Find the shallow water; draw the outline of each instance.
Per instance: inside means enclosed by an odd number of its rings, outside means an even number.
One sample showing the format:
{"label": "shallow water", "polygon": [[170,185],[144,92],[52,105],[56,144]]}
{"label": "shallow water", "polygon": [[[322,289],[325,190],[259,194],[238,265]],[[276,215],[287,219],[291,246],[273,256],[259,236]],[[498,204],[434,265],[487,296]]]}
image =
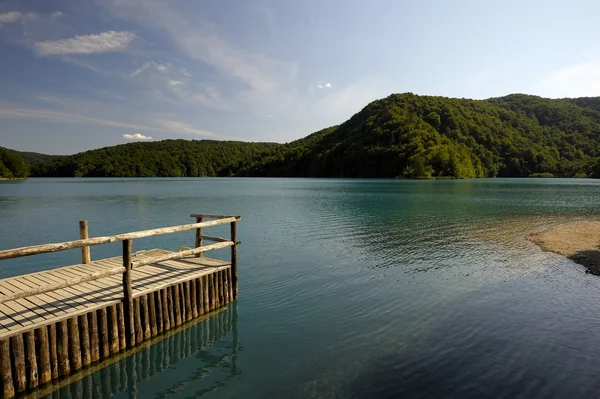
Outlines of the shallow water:
{"label": "shallow water", "polygon": [[[0,248],[77,239],[79,219],[88,219],[92,236],[103,235],[190,222],[188,214],[198,212],[230,213],[244,216],[239,226],[240,298],[218,317],[201,323],[61,390],[61,394],[76,397],[102,396],[175,397],[443,397],[587,397],[600,395],[600,380],[595,376],[600,364],[600,279],[567,259],[541,251],[523,238],[532,232],[567,220],[600,218],[600,181],[584,180],[505,179],[442,181],[276,179],[50,179],[0,183]],[[0,278],[77,262],[78,251],[0,262]],[[193,232],[134,240],[134,250],[156,247],[172,249],[193,243]],[[119,254],[119,244],[91,248],[93,258]],[[211,235],[227,234],[224,226],[210,230]],[[96,384],[109,374],[111,384]],[[216,254],[227,260],[227,250]]]}

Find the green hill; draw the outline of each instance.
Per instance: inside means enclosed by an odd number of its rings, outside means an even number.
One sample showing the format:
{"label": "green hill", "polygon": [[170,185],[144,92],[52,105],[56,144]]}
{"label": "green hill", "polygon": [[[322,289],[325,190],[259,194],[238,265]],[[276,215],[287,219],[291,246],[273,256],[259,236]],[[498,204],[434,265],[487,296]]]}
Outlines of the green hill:
{"label": "green hill", "polygon": [[0,179],[11,179],[26,178],[29,173],[29,169],[27,164],[25,160],[15,152],[0,147]]}
{"label": "green hill", "polygon": [[84,152],[70,156],[55,157],[31,166],[33,176],[233,176],[346,177],[402,177],[417,178],[450,177],[463,178],[505,176],[553,176],[570,177],[581,176],[600,177],[600,98],[551,99],[519,94],[485,100],[458,99],[416,95],[405,92],[374,101],[341,125],[330,127],[288,144],[171,140],[157,142],[133,143]]}

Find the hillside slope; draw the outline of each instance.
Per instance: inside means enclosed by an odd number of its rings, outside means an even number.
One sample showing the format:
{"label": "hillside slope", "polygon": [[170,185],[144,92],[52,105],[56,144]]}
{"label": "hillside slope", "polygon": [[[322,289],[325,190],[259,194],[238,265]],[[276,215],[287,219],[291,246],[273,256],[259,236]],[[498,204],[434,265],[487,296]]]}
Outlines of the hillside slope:
{"label": "hillside slope", "polygon": [[400,177],[419,178],[442,177],[470,178],[477,177],[550,175],[567,177],[580,176],[600,177],[600,98],[561,99],[557,100],[519,94],[485,100],[458,99],[416,95],[405,92],[374,101],[341,125],[330,127],[288,144],[171,140],[147,143],[133,143],[89,151],[71,156],[59,157],[32,166],[32,175],[37,176],[268,176],[293,177]]}

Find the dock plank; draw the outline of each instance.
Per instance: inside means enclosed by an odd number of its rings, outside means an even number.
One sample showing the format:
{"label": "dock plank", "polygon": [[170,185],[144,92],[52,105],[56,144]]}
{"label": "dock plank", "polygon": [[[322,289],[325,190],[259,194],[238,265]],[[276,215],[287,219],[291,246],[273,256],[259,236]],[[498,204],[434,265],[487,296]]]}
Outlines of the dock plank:
{"label": "dock plank", "polygon": [[[0,339],[34,328],[56,322],[121,302],[123,297],[122,278],[121,274],[117,274],[77,284],[67,287],[6,302],[0,304]],[[231,267],[230,262],[204,257],[172,260],[146,265],[132,270],[132,284],[133,296],[137,297],[179,283]],[[9,278],[0,280],[0,302],[2,297],[42,286],[52,285],[100,271],[122,266],[122,257],[113,257],[84,264],[78,264]],[[131,260],[135,261],[170,253],[172,252],[161,248],[133,253]]]}

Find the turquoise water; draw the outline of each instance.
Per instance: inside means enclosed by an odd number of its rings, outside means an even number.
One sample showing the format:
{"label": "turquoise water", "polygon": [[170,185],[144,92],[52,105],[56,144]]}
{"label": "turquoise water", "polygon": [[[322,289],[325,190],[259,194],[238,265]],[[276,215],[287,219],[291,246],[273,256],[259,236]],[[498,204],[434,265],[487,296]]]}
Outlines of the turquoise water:
{"label": "turquoise water", "polygon": [[[216,318],[205,321],[59,391],[60,397],[166,397],[250,398],[327,397],[350,398],[375,397],[587,397],[600,395],[600,337],[600,278],[585,274],[584,268],[556,255],[543,252],[523,238],[531,232],[573,219],[600,219],[600,181],[584,180],[505,179],[441,181],[272,179],[58,179],[0,182],[0,249],[78,238],[78,220],[87,219],[93,236],[187,223],[190,213],[203,212],[242,214],[239,226],[240,298]],[[77,262],[80,256],[78,250],[0,262],[0,278]],[[193,232],[134,241],[134,250],[157,247],[172,249],[193,244]],[[120,244],[92,247],[92,258],[119,254]],[[227,235],[226,228],[219,227],[206,233]],[[227,259],[227,250],[214,255]]]}

